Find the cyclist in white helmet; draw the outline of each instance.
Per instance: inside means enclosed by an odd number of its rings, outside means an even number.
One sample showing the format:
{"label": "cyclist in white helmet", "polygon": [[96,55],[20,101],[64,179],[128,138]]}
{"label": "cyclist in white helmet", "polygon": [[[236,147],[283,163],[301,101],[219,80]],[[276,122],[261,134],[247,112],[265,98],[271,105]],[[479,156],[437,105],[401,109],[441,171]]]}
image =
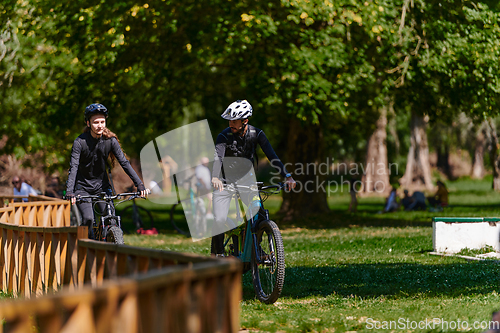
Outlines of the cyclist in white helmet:
{"label": "cyclist in white helmet", "polygon": [[[257,144],[259,145],[269,160],[272,166],[279,170],[280,174],[286,179],[285,184],[291,189],[295,188],[296,184],[292,176],[286,169],[284,165],[276,154],[263,131],[249,124],[249,119],[252,115],[253,109],[250,103],[246,100],[237,100],[229,105],[220,117],[229,121],[229,127],[222,131],[217,137],[215,149],[215,158],[212,176],[212,183],[215,189],[213,200],[214,218],[217,225],[225,224],[232,195],[223,188],[222,177],[226,183],[240,182],[242,178],[247,177],[251,173],[252,167],[257,156],[255,152]],[[215,254],[220,255],[223,253],[223,243],[224,235],[220,234],[213,237]],[[260,199],[252,194],[245,196],[242,192],[240,194],[245,205],[255,204],[260,207]],[[238,157],[243,159],[227,159],[227,157]]]}

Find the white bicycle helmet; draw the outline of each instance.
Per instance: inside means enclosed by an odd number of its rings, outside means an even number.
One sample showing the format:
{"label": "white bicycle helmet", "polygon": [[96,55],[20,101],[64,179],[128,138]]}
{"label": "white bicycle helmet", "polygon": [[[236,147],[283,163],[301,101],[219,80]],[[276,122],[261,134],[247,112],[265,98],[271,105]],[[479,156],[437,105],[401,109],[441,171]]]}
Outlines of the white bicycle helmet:
{"label": "white bicycle helmet", "polygon": [[246,100],[237,100],[229,105],[226,110],[225,110],[221,116],[223,119],[227,120],[231,120],[246,119],[252,116],[252,113],[253,109],[250,103]]}

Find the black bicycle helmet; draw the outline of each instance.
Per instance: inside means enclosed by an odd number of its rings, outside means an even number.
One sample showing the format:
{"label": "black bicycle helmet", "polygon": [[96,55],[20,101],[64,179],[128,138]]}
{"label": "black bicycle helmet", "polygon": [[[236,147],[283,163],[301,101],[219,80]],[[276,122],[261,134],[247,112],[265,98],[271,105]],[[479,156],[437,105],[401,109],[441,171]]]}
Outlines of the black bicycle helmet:
{"label": "black bicycle helmet", "polygon": [[238,100],[230,104],[221,116],[223,119],[227,120],[231,120],[246,119],[252,116],[253,109],[250,103],[246,100]]}
{"label": "black bicycle helmet", "polygon": [[97,114],[103,114],[105,117],[106,119],[108,116],[108,112],[107,108],[103,105],[98,103],[94,103],[86,107],[85,112],[85,120],[86,122],[89,121],[91,116]]}

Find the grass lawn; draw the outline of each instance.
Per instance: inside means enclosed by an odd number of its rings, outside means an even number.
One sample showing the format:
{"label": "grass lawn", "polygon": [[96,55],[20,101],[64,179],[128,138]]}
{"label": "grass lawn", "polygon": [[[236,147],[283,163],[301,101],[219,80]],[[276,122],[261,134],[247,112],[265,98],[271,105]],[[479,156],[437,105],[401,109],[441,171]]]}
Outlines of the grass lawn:
{"label": "grass lawn", "polygon": [[[255,299],[250,273],[244,276],[240,323],[242,330],[261,332],[365,332],[375,331],[396,332],[430,332],[461,331],[484,332],[493,312],[500,309],[499,282],[500,276],[497,262],[491,261],[471,262],[458,258],[429,255],[432,250],[432,216],[500,216],[500,194],[491,191],[491,177],[482,181],[462,180],[448,183],[451,207],[440,213],[420,212],[399,212],[388,214],[377,214],[383,207],[384,198],[360,198],[356,215],[346,213],[350,198],[347,194],[337,194],[329,198],[331,214],[295,221],[291,224],[278,223],[282,232],[286,255],[286,276],[282,297],[273,305],[262,304]],[[160,207],[144,202],[153,212],[161,234],[156,236],[125,235],[125,242],[130,245],[150,247],[178,251],[208,254],[210,240],[195,242],[175,233],[168,223],[168,213]],[[279,196],[268,200],[266,207],[275,213],[280,203]]]}

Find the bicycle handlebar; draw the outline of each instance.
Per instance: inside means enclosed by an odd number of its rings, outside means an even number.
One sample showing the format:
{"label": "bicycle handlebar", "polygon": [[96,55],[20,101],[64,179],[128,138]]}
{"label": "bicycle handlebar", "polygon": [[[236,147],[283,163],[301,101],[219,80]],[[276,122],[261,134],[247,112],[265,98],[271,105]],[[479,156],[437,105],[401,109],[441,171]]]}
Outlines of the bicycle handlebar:
{"label": "bicycle handlebar", "polygon": [[[104,192],[101,193],[97,195],[78,195],[74,197],[78,200],[85,199],[89,198],[92,199],[104,200],[109,201],[124,198],[122,197],[128,196],[136,198],[136,197],[140,197],[141,192],[139,190],[138,192],[134,192],[122,193],[115,195],[109,195]],[[133,198],[128,198],[131,199]]]}
{"label": "bicycle handlebar", "polygon": [[250,185],[250,186],[246,185],[232,184],[223,184],[223,187],[228,190],[236,190],[236,188],[245,189],[253,191],[265,192],[263,191],[270,190],[274,189],[278,191],[279,191],[284,188],[286,184],[281,182],[277,185],[272,185],[264,186],[264,182],[258,182],[254,185]]}

